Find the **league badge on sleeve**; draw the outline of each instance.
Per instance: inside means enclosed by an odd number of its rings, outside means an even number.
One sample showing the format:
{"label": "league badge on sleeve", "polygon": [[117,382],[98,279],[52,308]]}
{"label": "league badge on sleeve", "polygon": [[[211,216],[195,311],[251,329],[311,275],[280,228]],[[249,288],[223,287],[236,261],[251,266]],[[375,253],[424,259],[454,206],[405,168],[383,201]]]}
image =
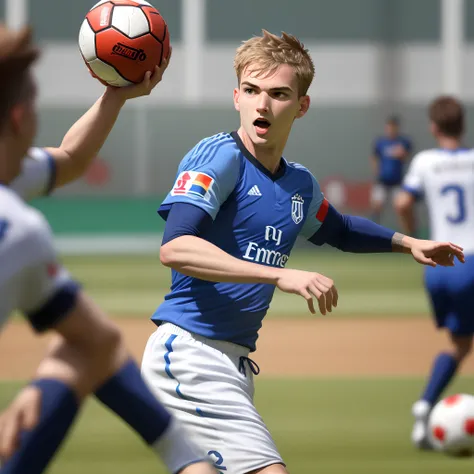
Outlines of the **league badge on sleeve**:
{"label": "league badge on sleeve", "polygon": [[303,219],[304,213],[303,209],[304,201],[301,195],[297,194],[296,194],[291,198],[292,204],[291,212],[293,221],[297,224],[301,223]]}
{"label": "league badge on sleeve", "polygon": [[184,195],[191,195],[198,196],[204,199],[208,198],[209,192],[214,182],[213,178],[207,174],[194,171],[182,171],[179,175],[171,192],[171,196]]}

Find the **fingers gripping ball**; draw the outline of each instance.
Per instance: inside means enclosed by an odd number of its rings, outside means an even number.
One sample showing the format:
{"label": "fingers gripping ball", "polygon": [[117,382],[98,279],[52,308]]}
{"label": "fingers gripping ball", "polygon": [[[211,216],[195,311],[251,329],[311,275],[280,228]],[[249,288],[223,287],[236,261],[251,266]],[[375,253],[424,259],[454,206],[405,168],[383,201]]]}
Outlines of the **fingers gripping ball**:
{"label": "fingers gripping ball", "polygon": [[147,71],[153,72],[156,66],[161,66],[163,59],[168,59],[170,54],[170,40],[167,24],[158,11],[150,4],[143,0],[102,0],[89,11],[81,27],[79,35],[79,46],[83,59],[93,75],[105,84],[120,87],[142,82]]}

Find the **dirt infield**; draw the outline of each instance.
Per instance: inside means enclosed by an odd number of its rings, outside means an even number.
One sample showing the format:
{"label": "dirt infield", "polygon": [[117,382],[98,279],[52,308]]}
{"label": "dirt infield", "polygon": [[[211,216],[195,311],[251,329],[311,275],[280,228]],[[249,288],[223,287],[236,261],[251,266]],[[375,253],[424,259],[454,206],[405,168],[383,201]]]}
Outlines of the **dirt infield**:
{"label": "dirt infield", "polygon": [[[427,319],[371,319],[343,320],[318,318],[314,320],[266,320],[260,335],[257,352],[251,356],[260,365],[262,376],[352,376],[387,376],[424,375],[430,367],[433,355],[446,345],[446,335],[434,330],[432,323]],[[20,322],[13,322],[3,333],[0,342],[0,379],[25,379],[33,374],[39,360],[45,350],[49,336],[35,337],[27,325]],[[125,336],[128,346],[136,358],[140,361],[146,341],[155,327],[150,321],[137,319],[119,319],[118,322]],[[465,374],[474,374],[474,362],[471,358],[462,369]]]}

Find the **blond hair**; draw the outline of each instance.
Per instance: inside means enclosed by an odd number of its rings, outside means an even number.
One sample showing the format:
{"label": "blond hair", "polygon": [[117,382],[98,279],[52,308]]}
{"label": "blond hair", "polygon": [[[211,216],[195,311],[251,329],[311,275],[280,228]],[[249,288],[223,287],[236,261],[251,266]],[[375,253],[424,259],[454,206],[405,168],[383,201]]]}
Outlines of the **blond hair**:
{"label": "blond hair", "polygon": [[17,32],[9,29],[0,23],[0,129],[5,124],[10,109],[19,102],[23,100],[30,91],[29,82],[28,80],[31,67],[39,55],[38,49],[34,45],[32,39],[32,33],[30,28],[26,27]]}
{"label": "blond hair", "polygon": [[281,37],[273,34],[265,30],[262,30],[262,36],[253,37],[245,42],[237,49],[234,61],[234,68],[237,75],[239,86],[242,74],[246,68],[252,65],[252,72],[256,72],[258,76],[267,76],[273,74],[280,65],[287,64],[294,68],[298,82],[298,93],[300,97],[306,95],[314,76],[314,65],[308,51],[300,41],[296,37],[283,32]]}

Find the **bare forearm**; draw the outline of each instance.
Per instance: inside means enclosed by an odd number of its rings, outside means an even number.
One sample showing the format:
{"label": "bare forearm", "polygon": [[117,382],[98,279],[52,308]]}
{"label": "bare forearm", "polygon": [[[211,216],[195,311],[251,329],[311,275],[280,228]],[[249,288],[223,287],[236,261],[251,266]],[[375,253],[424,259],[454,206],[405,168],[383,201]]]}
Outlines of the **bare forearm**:
{"label": "bare forearm", "polygon": [[124,347],[117,347],[115,351],[109,352],[105,351],[85,352],[80,350],[72,345],[67,343],[63,338],[57,337],[52,343],[45,358],[41,362],[36,373],[36,378],[54,378],[63,382],[73,389],[80,399],[95,391],[98,387],[122,366],[127,359],[126,353]]}
{"label": "bare forearm", "polygon": [[52,340],[47,353],[36,373],[37,378],[54,378],[62,381],[74,389],[77,394],[81,398],[92,392],[119,369],[129,358],[128,354],[119,331],[116,327],[87,296],[82,294],[78,305],[65,320],[56,327],[57,334]]}
{"label": "bare forearm", "polygon": [[71,127],[64,137],[61,146],[70,156],[85,157],[94,157],[103,145],[114,125],[125,102],[115,94],[109,93],[107,89],[104,93],[88,111]]}
{"label": "bare forearm", "polygon": [[402,229],[406,234],[411,235],[415,235],[416,231],[416,223],[414,210],[411,206],[410,208],[406,208],[399,212],[399,219]]}
{"label": "bare forearm", "polygon": [[276,284],[281,269],[269,267],[238,259],[228,254],[214,245],[198,237],[190,236],[183,236],[175,239],[163,246],[160,252],[161,261],[165,265],[183,274],[204,280],[216,282],[255,283],[261,283]]}
{"label": "bare forearm", "polygon": [[77,179],[86,171],[92,161],[96,157],[114,126],[124,102],[119,96],[107,90],[95,103],[69,130],[64,137],[59,148],[47,148],[56,161],[56,186],[61,186]]}

